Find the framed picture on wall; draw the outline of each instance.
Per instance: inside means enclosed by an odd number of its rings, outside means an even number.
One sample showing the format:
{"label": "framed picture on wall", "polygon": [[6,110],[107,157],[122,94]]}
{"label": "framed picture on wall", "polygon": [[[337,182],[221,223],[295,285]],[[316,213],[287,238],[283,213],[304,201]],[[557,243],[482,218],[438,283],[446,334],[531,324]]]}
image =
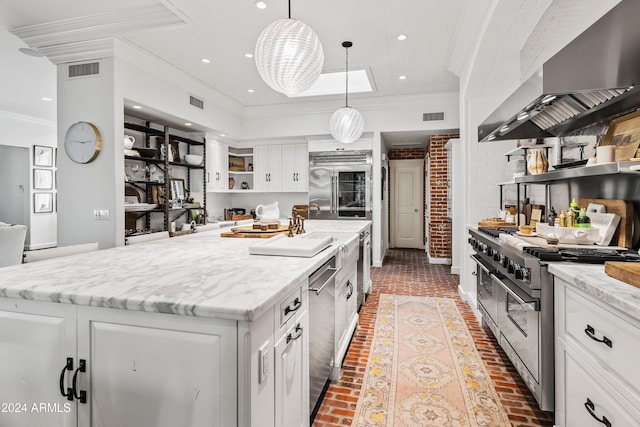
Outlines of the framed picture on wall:
{"label": "framed picture on wall", "polygon": [[53,171],[49,169],[33,169],[33,189],[53,189]]}
{"label": "framed picture on wall", "polygon": [[53,193],[34,193],[34,213],[49,213],[53,212]]}
{"label": "framed picture on wall", "polygon": [[33,161],[33,165],[36,166],[53,167],[53,147],[34,145]]}

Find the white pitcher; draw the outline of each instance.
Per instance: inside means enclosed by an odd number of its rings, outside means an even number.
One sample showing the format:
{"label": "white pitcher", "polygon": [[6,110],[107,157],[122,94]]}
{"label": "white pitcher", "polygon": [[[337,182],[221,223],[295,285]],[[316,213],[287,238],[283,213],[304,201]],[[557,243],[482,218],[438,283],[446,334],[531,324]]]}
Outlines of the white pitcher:
{"label": "white pitcher", "polygon": [[271,221],[279,220],[280,214],[279,208],[278,206],[278,202],[274,202],[266,205],[258,205],[255,210],[256,216],[262,221],[266,220]]}

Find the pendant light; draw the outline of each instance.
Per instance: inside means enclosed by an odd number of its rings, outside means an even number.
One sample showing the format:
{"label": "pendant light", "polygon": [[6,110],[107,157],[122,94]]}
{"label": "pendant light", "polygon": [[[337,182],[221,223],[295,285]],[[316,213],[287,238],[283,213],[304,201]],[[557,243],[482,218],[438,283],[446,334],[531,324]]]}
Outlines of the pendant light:
{"label": "pendant light", "polygon": [[342,143],[351,143],[359,139],[363,132],[364,128],[364,122],[360,113],[355,109],[348,106],[348,48],[352,47],[352,42],[345,40],[342,44],[346,51],[346,75],[345,106],[335,111],[331,117],[329,124],[331,135],[338,141]]}
{"label": "pendant light", "polygon": [[304,22],[291,18],[291,1],[289,0],[289,19],[280,19],[273,22],[264,29],[258,39],[255,49],[255,60],[258,72],[265,83],[273,89],[287,95],[294,95],[307,89],[318,79],[323,67],[324,55],[321,42],[313,30]]}

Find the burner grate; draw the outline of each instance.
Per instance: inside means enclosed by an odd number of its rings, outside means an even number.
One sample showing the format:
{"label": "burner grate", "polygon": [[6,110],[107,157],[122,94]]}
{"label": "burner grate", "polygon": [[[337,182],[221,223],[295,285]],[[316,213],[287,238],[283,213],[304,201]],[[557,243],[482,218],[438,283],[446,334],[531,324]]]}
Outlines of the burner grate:
{"label": "burner grate", "polygon": [[640,253],[625,249],[621,250],[604,248],[555,248],[533,247],[525,247],[524,251],[529,254],[538,258],[544,261],[570,261],[582,263],[591,263],[600,264],[609,261],[632,262],[640,262]]}

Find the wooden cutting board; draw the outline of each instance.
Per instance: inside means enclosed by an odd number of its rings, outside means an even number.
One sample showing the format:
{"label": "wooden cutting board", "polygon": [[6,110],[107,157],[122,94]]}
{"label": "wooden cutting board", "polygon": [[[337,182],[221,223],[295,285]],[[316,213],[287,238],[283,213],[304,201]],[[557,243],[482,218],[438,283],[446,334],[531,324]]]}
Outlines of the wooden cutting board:
{"label": "wooden cutting board", "polygon": [[232,228],[231,231],[220,233],[221,237],[246,238],[269,238],[274,236],[278,234],[288,233],[288,226],[280,225],[278,229],[264,230],[257,229],[253,229],[253,226],[239,227]]}
{"label": "wooden cutting board", "polygon": [[498,229],[496,228],[507,227],[515,227],[516,225],[515,223],[511,222],[507,222],[498,218],[488,218],[482,220],[478,222],[478,226],[482,227],[493,228]]}
{"label": "wooden cutting board", "polygon": [[605,273],[610,276],[624,282],[640,288],[640,263],[628,262],[613,262],[609,261],[604,264]]}
{"label": "wooden cutting board", "polygon": [[589,203],[594,203],[604,205],[607,213],[613,213],[619,215],[621,218],[620,222],[612,240],[612,244],[622,247],[628,248],[632,248],[634,212],[633,204],[628,201],[617,199],[580,199],[578,202],[579,207],[587,208]]}

